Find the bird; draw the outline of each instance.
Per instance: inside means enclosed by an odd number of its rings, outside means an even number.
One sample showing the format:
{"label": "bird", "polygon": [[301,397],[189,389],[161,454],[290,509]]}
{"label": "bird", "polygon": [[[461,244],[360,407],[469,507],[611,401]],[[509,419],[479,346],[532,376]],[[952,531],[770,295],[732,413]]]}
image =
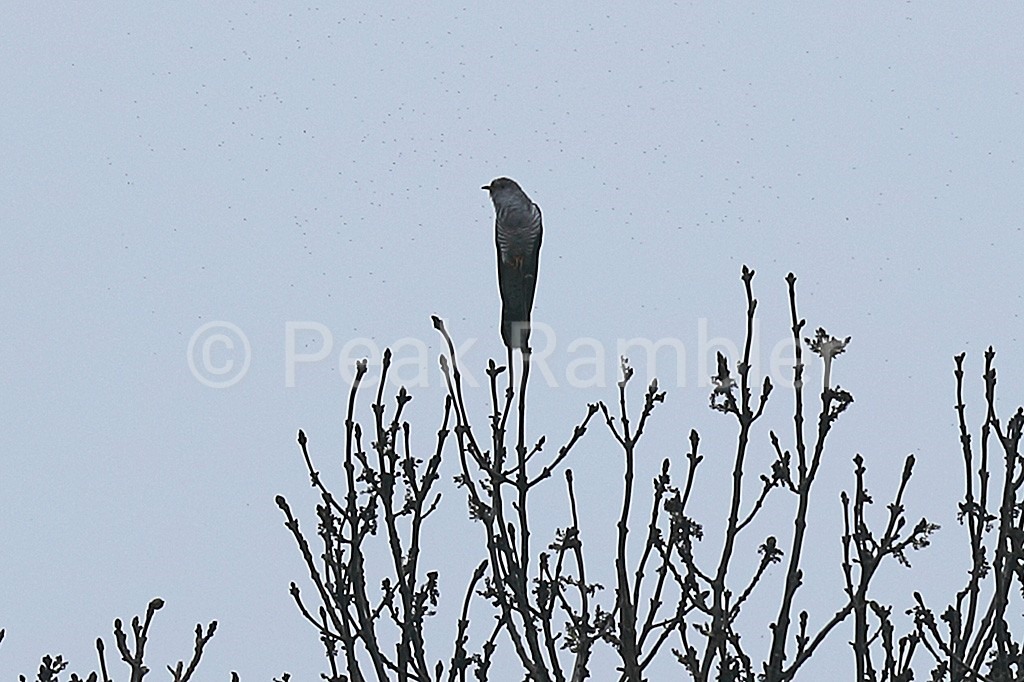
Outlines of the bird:
{"label": "bird", "polygon": [[488,191],[495,208],[495,239],[497,254],[498,280],[501,303],[501,334],[504,344],[510,350],[519,349],[526,355],[530,354],[529,340],[531,328],[531,315],[536,287],[542,234],[542,218],[540,208],[526,195],[516,181],[500,176],[481,188]]}

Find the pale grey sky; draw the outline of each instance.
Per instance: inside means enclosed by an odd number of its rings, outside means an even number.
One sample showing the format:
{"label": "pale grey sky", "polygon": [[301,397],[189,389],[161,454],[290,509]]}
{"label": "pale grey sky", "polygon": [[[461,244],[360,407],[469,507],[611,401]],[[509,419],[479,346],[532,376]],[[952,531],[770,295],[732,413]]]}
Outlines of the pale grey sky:
{"label": "pale grey sky", "polygon": [[[784,275],[795,271],[807,325],[854,337],[833,375],[857,400],[840,422],[820,489],[820,582],[801,596],[812,603],[838,604],[838,492],[851,484],[850,457],[863,452],[876,498],[889,499],[906,453],[919,456],[910,516],[926,515],[944,527],[913,574],[891,568],[880,583],[904,609],[910,582],[946,599],[967,568],[954,518],[960,487],[951,356],[966,349],[975,419],[980,419],[982,349],[996,345],[1006,413],[1024,396],[1020,261],[1024,207],[1024,77],[1019,66],[1024,9],[1012,4],[904,3],[661,4],[643,9],[608,3],[476,7],[453,3],[401,3],[384,9],[302,3],[99,3],[8,6],[0,33],[0,373],[3,427],[0,431],[0,627],[0,678],[33,670],[43,652],[62,652],[79,671],[94,666],[93,642],[117,618],[139,613],[153,595],[165,598],[150,647],[156,665],[188,655],[195,622],[221,622],[203,663],[203,679],[268,679],[284,670],[310,680],[321,670],[320,644],[295,611],[286,588],[304,572],[272,497],[284,493],[311,529],[314,500],[293,437],[303,427],[325,472],[341,449],[346,384],[338,369],[341,351],[363,355],[366,341],[426,352],[429,371],[410,408],[414,430],[428,447],[438,423],[441,393],[430,314],[443,315],[457,340],[477,339],[463,360],[482,379],[487,357],[501,357],[491,207],[481,185],[500,175],[513,176],[544,210],[545,228],[535,319],[551,327],[551,385],[535,375],[531,432],[559,444],[590,401],[613,399],[617,339],[679,339],[688,354],[680,372],[667,351],[657,366],[669,399],[656,413],[644,464],[651,472],[693,427],[705,436],[709,530],[723,517],[712,503],[725,487],[732,426],[706,408],[707,338],[742,339],[741,263],[757,270],[763,368],[788,329]],[[244,334],[251,350],[249,369],[229,388],[211,389],[191,371],[186,353],[194,333],[210,322],[229,322]],[[618,459],[609,436],[596,427],[572,464],[592,513],[593,547],[600,547],[601,501],[617,493]],[[432,548],[447,603],[462,601],[461,571],[479,559],[479,547],[463,542]],[[582,339],[606,349],[605,386],[577,387],[567,377]],[[299,364],[287,385],[286,329],[298,321],[296,352],[316,353],[325,328],[333,344],[326,360]],[[449,480],[438,525],[477,537]],[[564,493],[556,480],[548,492],[547,523],[565,525]],[[791,405],[780,390],[765,424],[784,431]],[[755,460],[766,466],[770,456],[764,431]]]}

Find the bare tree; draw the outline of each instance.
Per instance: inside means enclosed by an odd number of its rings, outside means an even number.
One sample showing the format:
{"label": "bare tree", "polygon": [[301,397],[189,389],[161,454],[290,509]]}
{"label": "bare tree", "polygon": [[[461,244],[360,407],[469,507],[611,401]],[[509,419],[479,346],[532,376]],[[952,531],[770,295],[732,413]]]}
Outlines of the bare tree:
{"label": "bare tree", "polygon": [[[824,467],[834,466],[827,440],[854,398],[835,381],[837,360],[851,342],[819,328],[809,337],[797,310],[795,276],[787,278],[793,350],[791,410],[786,429],[763,427],[775,391],[770,378],[754,376],[752,352],[757,305],[753,292],[754,271],[743,268],[745,341],[738,359],[719,354],[708,406],[735,423],[729,481],[704,480],[705,446],[696,430],[690,430],[680,458],[664,458],[646,496],[637,482],[647,424],[667,396],[654,379],[642,393],[639,408],[633,406],[634,369],[623,357],[615,401],[589,403],[553,453],[546,452],[544,436],[528,443],[526,423],[530,353],[523,353],[518,385],[514,379],[512,353],[506,365],[487,364],[490,411],[482,428],[472,416],[453,339],[439,319],[433,321],[447,348],[440,361],[447,392],[437,437],[428,453],[414,454],[403,408],[411,397],[399,389],[389,416],[383,395],[391,353],[385,353],[368,445],[354,417],[358,386],[366,374],[366,361],[358,364],[347,414],[343,493],[336,497],[322,482],[301,431],[298,440],[313,484],[320,496],[317,533],[321,547],[314,550],[284,498],[277,499],[308,568],[317,604],[308,604],[294,583],[291,591],[303,616],[315,627],[326,650],[330,680],[488,680],[501,646],[504,665],[514,660],[528,680],[559,682],[588,680],[594,648],[609,646],[620,661],[612,677],[633,682],[647,679],[657,661],[676,661],[689,679],[781,682],[796,679],[807,663],[839,629],[848,634],[857,681],[902,682],[914,679],[914,654],[925,648],[936,659],[932,680],[1022,680],[1021,650],[1006,621],[1013,580],[1024,576],[1024,532],[1019,491],[1024,479],[1018,448],[1024,416],[1020,410],[1004,423],[996,419],[991,352],[986,359],[987,408],[979,470],[967,430],[962,397],[957,400],[968,485],[960,516],[968,529],[973,566],[967,586],[943,615],[945,634],[918,594],[911,632],[896,634],[903,622],[873,594],[872,583],[886,561],[909,568],[908,552],[926,547],[938,526],[923,518],[911,523],[905,500],[913,478],[914,456],[908,456],[883,513],[873,512],[864,456],[854,456],[852,484],[839,500],[845,521],[840,534],[842,587],[820,623],[798,606],[814,510],[812,491]],[[480,531],[481,561],[465,586],[450,655],[428,654],[437,641],[426,634],[440,598],[438,573],[419,566],[427,519],[441,503],[436,487],[443,453],[456,458],[456,482]],[[585,552],[571,457],[599,413],[621,455],[623,474],[617,524],[606,531],[613,540],[610,553]],[[558,473],[564,479],[570,518],[540,547],[529,514],[531,498]],[[697,548],[709,523],[692,511],[695,483],[726,491],[721,549],[709,562]],[[994,435],[1004,455],[1004,479],[997,503],[990,501],[989,443]],[[821,362],[823,383],[810,397],[805,380],[807,357]],[[755,631],[759,623],[769,635],[766,651],[752,651],[740,630]],[[767,449],[775,458],[764,472],[751,472],[751,448]],[[369,560],[369,541],[379,535],[390,559],[386,568]],[[592,574],[614,575],[613,594],[604,595]],[[962,395],[962,356],[957,357],[957,393]],[[741,616],[756,592],[759,611]],[[788,498],[792,514],[787,521],[779,512]],[[773,527],[771,534],[749,537],[758,528]],[[984,543],[999,522],[993,543]],[[776,606],[765,614],[766,599]]]}

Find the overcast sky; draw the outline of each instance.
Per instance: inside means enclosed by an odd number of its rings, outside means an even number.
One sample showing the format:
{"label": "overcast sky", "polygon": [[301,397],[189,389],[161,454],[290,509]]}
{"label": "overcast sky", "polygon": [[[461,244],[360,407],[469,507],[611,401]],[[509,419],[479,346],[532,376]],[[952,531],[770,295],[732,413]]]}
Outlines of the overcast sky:
{"label": "overcast sky", "polygon": [[[619,342],[673,339],[655,367],[669,398],[656,412],[643,458],[648,473],[666,456],[682,456],[690,427],[704,433],[706,525],[720,526],[734,428],[706,405],[715,348],[743,341],[742,263],[757,270],[760,371],[770,371],[773,349],[788,337],[785,273],[796,273],[801,311],[809,325],[854,338],[832,375],[857,400],[839,422],[816,498],[817,583],[802,592],[805,602],[839,606],[839,491],[851,484],[851,456],[863,452],[877,499],[889,500],[906,453],[919,457],[909,513],[944,526],[912,574],[893,566],[878,584],[904,610],[912,583],[944,605],[965,575],[967,557],[954,516],[961,488],[951,357],[966,349],[972,418],[981,421],[981,351],[996,346],[1006,415],[1024,398],[1021,254],[1024,243],[1024,76],[1020,67],[1023,9],[1014,4],[892,3],[663,4],[643,10],[612,3],[464,6],[458,3],[404,3],[383,11],[359,5],[95,2],[9,5],[0,32],[0,422],[0,627],[0,678],[35,669],[42,653],[63,653],[78,671],[94,667],[93,640],[158,595],[167,601],[151,637],[154,668],[189,655],[195,622],[220,621],[202,667],[203,678],[265,680],[285,670],[309,680],[323,670],[319,641],[296,612],[286,589],[304,570],[272,497],[284,493],[311,530],[315,500],[293,439],[304,428],[324,475],[337,474],[350,361],[393,344],[415,398],[408,411],[419,443],[428,451],[442,411],[433,313],[466,345],[465,367],[482,382],[488,356],[501,359],[492,215],[484,185],[496,176],[513,176],[545,213],[535,320],[543,326],[548,373],[533,376],[530,434],[561,444],[590,401],[613,399]],[[442,583],[443,600],[462,601],[464,571],[483,555],[461,495],[447,480],[429,559],[451,582]],[[607,499],[617,499],[621,463],[611,437],[595,427],[571,462],[588,510],[594,556],[606,545]],[[752,475],[770,463],[767,427],[789,434],[790,397],[778,391],[755,443]],[[559,476],[533,509],[550,527],[568,523]],[[780,496],[769,512],[787,549],[790,501]],[[768,650],[763,628],[744,638],[757,658]],[[486,393],[471,394],[478,428],[486,427]],[[629,353],[644,380],[651,369],[642,354]]]}

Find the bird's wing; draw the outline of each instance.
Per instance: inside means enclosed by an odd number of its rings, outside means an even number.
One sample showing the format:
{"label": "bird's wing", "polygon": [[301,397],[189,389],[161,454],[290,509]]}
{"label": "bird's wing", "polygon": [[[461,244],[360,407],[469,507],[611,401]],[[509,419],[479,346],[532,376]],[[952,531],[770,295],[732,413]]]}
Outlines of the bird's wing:
{"label": "bird's wing", "polygon": [[537,212],[537,233],[523,262],[523,270],[524,280],[523,285],[525,299],[524,303],[527,320],[532,312],[539,268],[539,254],[541,246],[543,233],[543,225],[542,216],[539,206],[532,204]]}
{"label": "bird's wing", "polygon": [[515,330],[527,319],[525,312],[525,297],[522,263],[507,261],[503,256],[500,243],[497,247],[497,265],[499,290],[501,301],[501,334],[505,345],[511,348],[521,348],[521,333]]}

